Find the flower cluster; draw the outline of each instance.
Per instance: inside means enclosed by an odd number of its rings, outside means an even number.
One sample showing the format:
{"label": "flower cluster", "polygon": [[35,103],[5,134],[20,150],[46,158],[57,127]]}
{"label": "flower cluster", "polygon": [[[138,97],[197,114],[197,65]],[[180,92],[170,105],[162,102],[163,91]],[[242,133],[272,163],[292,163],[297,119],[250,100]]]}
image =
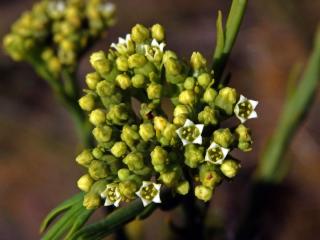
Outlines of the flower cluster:
{"label": "flower cluster", "polygon": [[96,38],[109,26],[114,22],[115,5],[104,0],[43,0],[33,6],[32,10],[25,12],[13,25],[10,33],[4,38],[4,47],[13,59],[17,60],[35,61],[34,59],[45,62],[49,71],[53,74],[59,73],[62,65],[71,66],[75,66],[77,58],[82,51],[88,46],[88,42]]}
{"label": "flower cluster", "polygon": [[[185,195],[193,191],[196,197],[204,201],[209,201],[215,188],[224,180],[232,179],[237,173],[240,167],[239,161],[233,158],[229,153],[235,148],[250,152],[252,145],[250,130],[243,123],[247,120],[257,116],[254,110],[258,103],[239,95],[235,89],[229,87],[215,88],[213,74],[208,68],[206,59],[198,52],[193,53],[189,62],[182,61],[175,52],[166,49],[164,28],[157,23],[150,28],[138,24],[132,28],[131,33],[112,44],[108,52],[100,51],[91,54],[90,62],[95,71],[87,74],[85,94],[79,101],[81,108],[88,112],[90,122],[95,126],[92,132],[97,144],[94,149],[86,149],[77,156],[76,161],[87,169],[88,173],[79,179],[78,187],[85,192],[84,207],[95,208],[101,205],[104,198],[106,206],[113,205],[117,207],[120,203],[140,198],[145,206],[152,202],[161,203],[160,190],[165,187],[178,194]],[[230,128],[221,128],[223,121],[235,116],[239,124]],[[172,113],[165,111],[169,102],[175,107]]]}

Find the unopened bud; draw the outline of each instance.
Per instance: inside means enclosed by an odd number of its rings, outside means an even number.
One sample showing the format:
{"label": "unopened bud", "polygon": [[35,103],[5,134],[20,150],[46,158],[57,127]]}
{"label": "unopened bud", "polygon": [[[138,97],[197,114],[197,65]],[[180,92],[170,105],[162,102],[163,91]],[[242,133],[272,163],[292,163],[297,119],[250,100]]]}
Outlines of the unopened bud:
{"label": "unopened bud", "polygon": [[140,24],[136,24],[132,29],[131,34],[132,40],[136,42],[137,43],[141,43],[148,39],[150,37],[150,33],[148,29],[142,25]]}
{"label": "unopened bud", "polygon": [[153,38],[157,40],[159,42],[163,41],[165,37],[165,31],[163,26],[159,24],[154,24],[156,25],[153,25],[151,29],[152,37]]}
{"label": "unopened bud", "polygon": [[137,53],[132,55],[131,55],[128,60],[128,64],[130,68],[139,68],[144,66],[147,62],[147,60],[145,56],[141,54]]}
{"label": "unopened bud", "polygon": [[93,179],[91,178],[89,174],[84,174],[86,175],[81,176],[79,180],[77,181],[77,185],[79,189],[85,192],[88,192],[90,189],[93,183]]}
{"label": "unopened bud", "polygon": [[234,107],[237,101],[237,93],[235,89],[234,88],[226,87],[220,90],[218,95],[215,100],[215,105],[221,109],[225,111],[226,114],[231,115],[233,114]]}
{"label": "unopened bud", "polygon": [[85,149],[87,150],[82,151],[76,158],[76,162],[81,165],[84,166],[88,166],[91,162],[93,159],[93,157],[90,151],[90,150]]}
{"label": "unopened bud", "polygon": [[95,90],[97,85],[101,80],[101,79],[98,73],[94,72],[90,73],[88,73],[85,80],[87,85],[89,89],[94,90]]}
{"label": "unopened bud", "polygon": [[93,129],[92,133],[96,140],[96,141],[100,143],[105,142],[109,142],[111,138],[112,134],[112,128],[106,125],[104,126],[100,126]]}
{"label": "unopened bud", "polygon": [[105,110],[100,109],[97,109],[93,110],[90,114],[89,119],[92,124],[96,126],[98,126],[104,123],[105,123],[106,119],[106,115],[104,111]]}
{"label": "unopened bud", "polygon": [[117,76],[116,79],[117,82],[120,88],[124,90],[130,87],[131,85],[131,80],[129,76],[125,74],[121,74]]}
{"label": "unopened bud", "polygon": [[79,104],[82,109],[86,111],[92,111],[94,109],[95,105],[95,100],[93,95],[89,94],[88,94],[84,96],[79,99]]}
{"label": "unopened bud", "polygon": [[197,198],[206,202],[208,201],[212,198],[213,190],[205,186],[201,185],[195,187],[195,195]]}
{"label": "unopened bud", "polygon": [[213,137],[214,142],[221,146],[225,148],[229,148],[232,144],[234,140],[234,137],[231,132],[229,128],[224,128],[226,129],[219,129],[215,131],[214,130]]}
{"label": "unopened bud", "polygon": [[226,177],[231,178],[235,177],[238,172],[240,168],[240,164],[235,160],[229,159],[227,159],[221,164],[220,169],[221,171]]}
{"label": "unopened bud", "polygon": [[88,193],[84,196],[83,205],[86,209],[94,209],[98,208],[101,204],[101,200],[99,194],[94,193],[90,193],[90,192]]}
{"label": "unopened bud", "polygon": [[125,155],[127,151],[127,145],[123,142],[119,141],[121,142],[116,142],[111,149],[111,152],[114,156],[119,158]]}

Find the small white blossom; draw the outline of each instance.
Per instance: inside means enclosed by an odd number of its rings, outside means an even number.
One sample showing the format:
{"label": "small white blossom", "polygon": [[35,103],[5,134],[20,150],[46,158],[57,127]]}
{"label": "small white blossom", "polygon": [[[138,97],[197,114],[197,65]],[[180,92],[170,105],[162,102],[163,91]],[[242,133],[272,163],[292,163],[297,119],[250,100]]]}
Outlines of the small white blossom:
{"label": "small white blossom", "polygon": [[176,130],[177,135],[178,135],[182,142],[184,146],[190,143],[200,144],[201,146],[202,142],[202,136],[201,136],[204,126],[204,124],[194,124],[191,120],[187,119],[182,127]]}
{"label": "small white blossom", "polygon": [[142,201],[144,207],[148,205],[153,202],[156,203],[161,203],[160,194],[160,192],[161,184],[157,184],[153,182],[149,181],[143,181],[143,183],[139,190],[139,191],[136,192],[136,195],[139,196]]}
{"label": "small white blossom", "polygon": [[144,45],[145,53],[145,55],[149,61],[157,61],[157,62],[161,61],[161,60],[163,56],[164,48],[166,45],[166,44],[162,42],[163,43],[158,43],[156,39],[153,39],[151,43],[151,45]]}
{"label": "small white blossom", "polygon": [[242,95],[241,95],[239,100],[236,105],[234,109],[234,112],[238,119],[243,123],[247,120],[249,119],[256,118],[258,117],[256,112],[255,109],[258,104],[258,101],[250,100],[245,97]]}
{"label": "small white blossom", "polygon": [[108,184],[105,190],[101,193],[101,197],[106,199],[105,202],[104,206],[109,206],[113,205],[116,207],[118,207],[120,203],[121,199],[121,196],[119,191],[118,186],[117,184]]}
{"label": "small white blossom", "polygon": [[209,147],[206,152],[205,161],[207,161],[216,164],[220,164],[223,162],[227,155],[230,150],[226,148],[221,147],[221,146],[214,142],[213,141]]}
{"label": "small white blossom", "polygon": [[132,43],[131,34],[127,34],[125,38],[119,37],[118,39],[118,43],[111,43],[111,47],[116,49],[117,51],[122,52],[128,50],[129,48],[130,43]]}
{"label": "small white blossom", "polygon": [[114,4],[110,2],[106,2],[106,3],[101,4],[99,8],[99,10],[103,12],[103,14],[110,16],[114,13],[116,9],[115,4]]}

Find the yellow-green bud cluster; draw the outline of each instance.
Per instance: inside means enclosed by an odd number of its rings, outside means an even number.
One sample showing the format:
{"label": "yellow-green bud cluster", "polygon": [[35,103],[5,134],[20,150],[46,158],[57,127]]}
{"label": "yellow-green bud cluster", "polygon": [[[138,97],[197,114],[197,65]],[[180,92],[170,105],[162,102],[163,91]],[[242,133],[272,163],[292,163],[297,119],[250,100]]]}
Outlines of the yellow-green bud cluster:
{"label": "yellow-green bud cluster", "polygon": [[[94,70],[86,76],[86,93],[79,101],[80,107],[88,113],[89,120],[94,126],[92,133],[96,141],[96,148],[84,150],[75,160],[89,171],[78,182],[79,188],[87,193],[88,199],[92,199],[93,204],[84,203],[90,207],[98,202],[92,196],[92,188],[96,182],[106,181],[102,195],[107,198],[106,205],[113,204],[118,207],[119,199],[124,202],[146,195],[146,189],[154,189],[160,185],[150,185],[151,180],[184,196],[192,190],[199,199],[209,202],[215,187],[225,179],[233,178],[237,174],[240,164],[227,154],[233,149],[238,148],[244,151],[250,150],[252,142],[249,129],[242,124],[229,128],[221,128],[221,122],[235,116],[234,109],[239,98],[235,89],[229,87],[215,88],[212,70],[208,69],[206,60],[200,52],[193,53],[189,62],[182,61],[175,52],[165,49],[165,31],[161,25],[156,24],[148,28],[138,23],[125,38],[119,38],[118,43],[112,43],[108,51],[98,51],[91,55],[90,62]],[[161,108],[167,103],[165,99],[170,99],[173,105],[173,113],[168,113]],[[154,193],[144,199],[144,204],[157,195],[155,202],[159,202],[158,195]],[[211,155],[218,151],[217,161],[213,163]]]}
{"label": "yellow-green bud cluster", "polygon": [[46,65],[49,71],[54,75],[60,74],[62,66],[74,67],[79,56],[92,40],[101,35],[103,31],[114,23],[115,5],[104,0],[42,0],[35,4],[32,9],[24,13],[13,25],[9,34],[4,39],[4,48],[13,59],[19,61],[43,61]]}

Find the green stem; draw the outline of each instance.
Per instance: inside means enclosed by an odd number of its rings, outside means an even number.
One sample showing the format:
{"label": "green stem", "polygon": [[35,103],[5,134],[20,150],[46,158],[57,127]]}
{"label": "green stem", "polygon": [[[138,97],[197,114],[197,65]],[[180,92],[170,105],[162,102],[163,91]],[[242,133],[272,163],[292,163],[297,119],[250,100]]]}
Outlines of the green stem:
{"label": "green stem", "polygon": [[88,122],[87,118],[83,110],[79,107],[78,102],[78,87],[76,83],[75,76],[74,72],[65,70],[62,71],[62,76],[66,84],[62,84],[62,82],[59,78],[52,75],[45,66],[42,60],[34,58],[31,58],[27,60],[34,68],[38,75],[48,82],[58,100],[64,105],[70,114],[75,124],[76,130],[84,145],[89,147],[92,143],[90,131],[90,126]]}

